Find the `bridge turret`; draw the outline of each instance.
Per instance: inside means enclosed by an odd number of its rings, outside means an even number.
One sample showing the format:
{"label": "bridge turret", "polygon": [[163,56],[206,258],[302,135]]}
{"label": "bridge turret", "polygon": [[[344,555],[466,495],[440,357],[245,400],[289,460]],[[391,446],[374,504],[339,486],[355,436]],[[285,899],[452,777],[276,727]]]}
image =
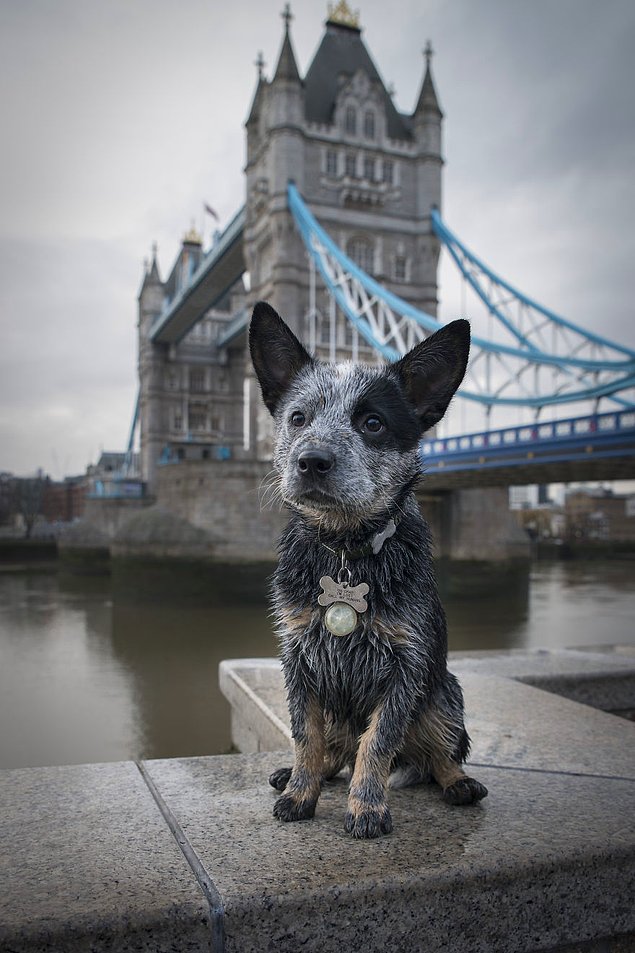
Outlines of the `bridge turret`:
{"label": "bridge turret", "polygon": [[443,113],[440,106],[432,74],[431,63],[433,51],[429,40],[424,50],[425,70],[418,98],[412,118],[412,123],[417,154],[417,214],[419,219],[428,223],[428,234],[419,239],[418,260],[415,270],[417,280],[425,291],[421,306],[430,314],[437,315],[437,274],[440,246],[432,228],[430,212],[433,207],[441,210],[442,200],[442,129]]}
{"label": "bridge turret", "polygon": [[138,299],[138,368],[139,390],[140,454],[141,476],[152,488],[156,464],[160,451],[162,440],[162,433],[160,415],[160,395],[165,359],[164,348],[153,344],[150,335],[152,326],[162,311],[164,302],[164,283],[161,279],[157,259],[157,247],[155,242],[153,246],[151,263],[146,268]]}
{"label": "bridge turret", "polygon": [[255,64],[258,71],[257,84],[248,117],[245,123],[247,134],[247,168],[255,160],[257,151],[261,143],[263,131],[262,127],[263,105],[268,84],[264,74],[265,63],[262,52],[259,52]]}
{"label": "bridge turret", "polygon": [[418,197],[422,204],[418,211],[421,216],[428,216],[431,204],[441,209],[441,176],[443,163],[442,152],[442,127],[443,113],[440,106],[432,75],[431,62],[433,51],[429,40],[424,50],[425,64],[425,71],[416,106],[413,115],[413,126],[420,159],[420,165]]}
{"label": "bridge turret", "polygon": [[[264,79],[262,58],[258,59],[258,84],[247,123],[247,216],[245,236],[245,259],[251,278],[251,299],[267,298],[288,318],[291,324],[304,317],[306,292],[306,265],[287,204],[286,192],[289,179],[294,179],[301,189],[304,183],[305,155],[304,133],[305,117],[304,87],[297,65],[290,34],[291,13],[288,3],[283,13],[284,33],[273,79],[269,83]],[[301,334],[303,330],[297,323],[293,330]]]}

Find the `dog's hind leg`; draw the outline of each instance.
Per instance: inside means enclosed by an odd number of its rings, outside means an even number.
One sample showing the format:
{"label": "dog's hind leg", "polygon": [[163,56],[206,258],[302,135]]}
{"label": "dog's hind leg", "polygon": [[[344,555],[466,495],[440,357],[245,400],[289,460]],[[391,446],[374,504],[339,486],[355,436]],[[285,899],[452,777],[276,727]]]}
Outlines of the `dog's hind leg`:
{"label": "dog's hind leg", "polygon": [[[295,761],[282,794],[275,802],[273,812],[275,817],[283,821],[295,821],[313,817],[320,792],[325,749],[324,730],[324,716],[322,708],[314,697],[310,695],[303,699],[304,704],[298,704],[297,696],[292,713],[292,732],[295,743]],[[279,783],[283,780],[286,774],[285,768],[271,776]]]}
{"label": "dog's hind leg", "polygon": [[429,705],[409,731],[403,755],[412,763],[422,765],[422,770],[428,769],[442,789],[444,801],[454,805],[462,805],[474,803],[487,796],[487,788],[476,780],[466,775],[461,765],[467,757],[469,750],[469,737],[463,723],[463,707],[461,690],[453,676],[449,676],[445,694]]}

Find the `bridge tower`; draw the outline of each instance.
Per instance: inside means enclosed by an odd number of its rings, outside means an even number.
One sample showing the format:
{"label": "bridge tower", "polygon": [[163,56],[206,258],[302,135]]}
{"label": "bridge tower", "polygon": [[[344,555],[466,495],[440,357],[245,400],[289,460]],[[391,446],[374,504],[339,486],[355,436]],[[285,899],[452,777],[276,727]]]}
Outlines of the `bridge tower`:
{"label": "bridge tower", "polygon": [[161,425],[161,399],[163,367],[165,362],[164,349],[155,347],[150,338],[150,328],[163,309],[164,295],[164,285],[160,276],[157,260],[156,244],[153,248],[152,260],[144,276],[138,298],[138,357],[140,456],[140,470],[148,484],[152,485],[157,461],[160,453],[163,440],[163,429]]}
{"label": "bridge tower", "polygon": [[[289,5],[283,14],[285,24],[282,44],[273,78],[266,81],[261,58],[258,62],[258,80],[246,126],[247,135],[245,260],[251,276],[251,298],[267,297],[303,337],[307,338],[309,267],[287,207],[286,184],[292,179],[329,234],[359,265],[410,302],[431,314],[436,314],[439,244],[431,228],[430,209],[441,205],[442,146],[442,115],[432,77],[430,45],[426,46],[424,75],[413,114],[399,113],[365,45],[358,20],[343,0],[331,8],[322,40],[304,78],[300,75],[291,41]],[[337,348],[347,346],[341,336]]]}
{"label": "bridge tower", "polygon": [[[439,244],[431,225],[431,209],[441,204],[442,148],[442,117],[432,76],[430,46],[426,48],[424,73],[413,113],[400,113],[365,44],[357,17],[343,0],[330,8],[320,43],[304,77],[300,73],[293,48],[289,5],[285,8],[282,42],[272,78],[268,79],[259,56],[257,83],[246,124],[245,210],[240,255],[226,276],[222,297],[197,293],[193,316],[163,336],[155,331],[172,306],[180,308],[184,294],[216,246],[204,252],[200,237],[190,230],[166,279],[161,282],[155,256],[143,282],[139,300],[139,353],[141,474],[154,493],[161,461],[236,458],[267,459],[270,451],[270,420],[260,401],[246,353],[241,310],[260,299],[270,300],[310,349],[327,359],[376,361],[376,352],[360,337],[315,276],[287,203],[287,186],[291,179],[334,240],[360,267],[415,306],[436,315]],[[240,269],[249,272],[248,300]],[[229,332],[236,321],[243,331],[233,338]]]}
{"label": "bridge tower", "polygon": [[[323,37],[303,79],[299,71],[291,38],[289,5],[285,8],[283,38],[273,78],[266,80],[260,55],[257,83],[247,122],[245,261],[251,280],[250,300],[270,300],[302,340],[323,356],[340,360],[352,357],[374,361],[375,354],[355,333],[348,321],[334,313],[335,305],[318,283],[312,292],[310,266],[287,205],[287,184],[291,179],[335,242],[364,270],[417,307],[435,316],[437,308],[437,269],[440,246],[431,226],[430,209],[441,206],[442,150],[442,115],[432,77],[430,44],[426,47],[424,74],[413,114],[399,112],[364,42],[358,18],[343,0],[330,7]],[[267,455],[266,425],[253,400],[251,416],[260,455]]]}

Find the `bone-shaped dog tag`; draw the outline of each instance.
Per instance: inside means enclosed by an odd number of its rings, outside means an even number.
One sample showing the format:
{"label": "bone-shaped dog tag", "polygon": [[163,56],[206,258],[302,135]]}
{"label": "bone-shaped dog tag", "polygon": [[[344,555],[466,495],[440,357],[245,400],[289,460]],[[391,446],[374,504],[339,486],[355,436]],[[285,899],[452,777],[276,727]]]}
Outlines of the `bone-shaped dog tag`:
{"label": "bone-shaped dog tag", "polygon": [[341,602],[351,606],[358,612],[365,612],[367,609],[367,603],[364,597],[369,593],[369,586],[365,583],[361,583],[356,586],[351,586],[346,582],[337,582],[329,576],[323,576],[319,581],[323,591],[318,598],[318,603],[322,606],[326,607],[336,602]]}

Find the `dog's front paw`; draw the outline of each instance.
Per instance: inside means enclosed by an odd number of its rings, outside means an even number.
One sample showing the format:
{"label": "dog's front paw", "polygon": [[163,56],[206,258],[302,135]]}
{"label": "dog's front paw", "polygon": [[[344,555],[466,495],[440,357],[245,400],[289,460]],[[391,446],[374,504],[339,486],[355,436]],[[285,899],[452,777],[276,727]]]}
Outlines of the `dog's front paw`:
{"label": "dog's front paw", "polygon": [[356,812],[349,811],[345,818],[345,830],[355,839],[370,839],[389,834],[393,828],[391,814],[386,806],[378,809],[370,808],[360,810]]}
{"label": "dog's front paw", "polygon": [[276,800],[273,810],[274,817],[285,822],[295,821],[308,819],[314,816],[317,799],[312,798],[304,799],[288,794],[284,794]]}
{"label": "dog's front paw", "polygon": [[286,787],[291,776],[292,771],[291,767],[276,769],[269,777],[269,784],[279,792],[283,792]]}
{"label": "dog's front paw", "polygon": [[448,803],[454,805],[465,805],[475,803],[488,796],[488,789],[482,784],[476,780],[470,777],[464,777],[455,782],[443,791],[443,799]]}

